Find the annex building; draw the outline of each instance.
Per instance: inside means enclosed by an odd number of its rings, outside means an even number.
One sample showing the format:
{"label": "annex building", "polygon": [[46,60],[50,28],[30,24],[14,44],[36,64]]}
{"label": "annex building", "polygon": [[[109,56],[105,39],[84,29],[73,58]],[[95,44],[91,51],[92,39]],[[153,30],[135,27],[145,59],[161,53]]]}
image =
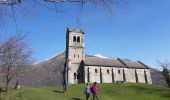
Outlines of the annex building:
{"label": "annex building", "polygon": [[64,74],[64,78],[69,84],[86,83],[90,83],[94,82],[101,83],[107,83],[122,82],[139,83],[143,83],[152,84],[151,76],[149,67],[140,61],[132,61],[127,59],[115,58],[103,58],[95,56],[87,55],[85,54],[84,35],[85,35],[83,31],[81,29],[77,29],[67,28],[66,35],[66,42],[65,63]]}

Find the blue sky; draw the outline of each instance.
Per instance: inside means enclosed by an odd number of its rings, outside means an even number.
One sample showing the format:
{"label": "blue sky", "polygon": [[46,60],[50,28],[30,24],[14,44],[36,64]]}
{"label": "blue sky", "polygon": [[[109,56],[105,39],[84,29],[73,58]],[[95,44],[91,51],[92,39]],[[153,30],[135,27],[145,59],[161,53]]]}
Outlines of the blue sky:
{"label": "blue sky", "polygon": [[[158,59],[162,61],[166,60],[170,60],[170,38],[170,0],[129,0],[130,2],[128,9],[124,7],[120,6],[117,7],[114,14],[112,18],[108,19],[103,11],[90,11],[89,9],[80,15],[81,23],[76,23],[76,16],[73,15],[77,13],[73,9],[77,8],[74,6],[67,6],[70,10],[66,13],[56,13],[45,8],[40,8],[28,18],[22,18],[18,16],[17,20],[18,28],[25,34],[26,32],[29,46],[32,48],[34,58],[36,58],[36,62],[44,60],[65,50],[65,43],[66,27],[78,28],[82,28],[85,33],[85,52],[92,55],[99,54],[110,57],[114,57],[127,58],[133,60],[139,60],[152,67],[157,67],[157,63],[154,59]],[[8,24],[0,28],[0,33],[3,37],[7,36],[11,34],[15,34],[16,27],[11,19]]]}

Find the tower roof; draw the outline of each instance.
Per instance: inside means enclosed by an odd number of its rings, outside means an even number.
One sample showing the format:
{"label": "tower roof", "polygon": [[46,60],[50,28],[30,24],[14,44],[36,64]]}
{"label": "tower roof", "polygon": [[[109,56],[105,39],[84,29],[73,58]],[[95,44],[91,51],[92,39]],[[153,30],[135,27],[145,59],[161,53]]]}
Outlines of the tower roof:
{"label": "tower roof", "polygon": [[67,29],[67,33],[72,32],[80,33],[84,34],[85,33],[81,30],[83,29],[76,29],[68,27]]}

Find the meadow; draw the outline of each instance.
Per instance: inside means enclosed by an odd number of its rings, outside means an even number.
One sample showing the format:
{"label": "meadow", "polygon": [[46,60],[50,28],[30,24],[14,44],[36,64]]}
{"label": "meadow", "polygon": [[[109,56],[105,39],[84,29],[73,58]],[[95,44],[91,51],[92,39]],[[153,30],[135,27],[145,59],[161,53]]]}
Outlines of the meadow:
{"label": "meadow", "polygon": [[[97,84],[99,90],[99,94],[98,95],[100,99],[101,100],[170,100],[170,89],[168,88],[152,85],[145,84],[141,84],[123,83],[117,83],[113,84]],[[61,86],[55,87],[22,87],[22,89],[17,90],[11,89],[9,93],[8,94],[4,93],[1,94],[0,100],[85,100],[84,89],[84,88],[86,84],[78,84],[74,85],[70,85],[69,84],[68,89],[64,94]],[[92,100],[92,94],[91,94],[89,100]]]}

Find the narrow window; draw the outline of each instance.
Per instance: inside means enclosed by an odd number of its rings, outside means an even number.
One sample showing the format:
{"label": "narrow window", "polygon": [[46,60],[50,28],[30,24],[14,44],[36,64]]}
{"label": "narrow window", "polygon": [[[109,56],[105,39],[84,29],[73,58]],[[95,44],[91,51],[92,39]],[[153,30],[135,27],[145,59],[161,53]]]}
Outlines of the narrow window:
{"label": "narrow window", "polygon": [[77,39],[77,43],[80,43],[80,37],[78,35]]}
{"label": "narrow window", "polygon": [[74,79],[78,78],[75,76],[77,76],[75,72],[74,75]]}
{"label": "narrow window", "polygon": [[107,69],[107,73],[109,74],[109,69]]}
{"label": "narrow window", "polygon": [[79,59],[79,55],[78,53],[78,57]]}
{"label": "narrow window", "polygon": [[73,42],[76,42],[76,36],[73,36]]}
{"label": "narrow window", "polygon": [[120,70],[118,70],[118,74],[120,74]]}
{"label": "narrow window", "polygon": [[74,55],[74,59],[76,57],[75,53]]}
{"label": "narrow window", "polygon": [[97,69],[95,69],[95,73],[97,73]]}
{"label": "narrow window", "polygon": [[80,73],[77,74],[77,79],[81,78],[80,77]]}

